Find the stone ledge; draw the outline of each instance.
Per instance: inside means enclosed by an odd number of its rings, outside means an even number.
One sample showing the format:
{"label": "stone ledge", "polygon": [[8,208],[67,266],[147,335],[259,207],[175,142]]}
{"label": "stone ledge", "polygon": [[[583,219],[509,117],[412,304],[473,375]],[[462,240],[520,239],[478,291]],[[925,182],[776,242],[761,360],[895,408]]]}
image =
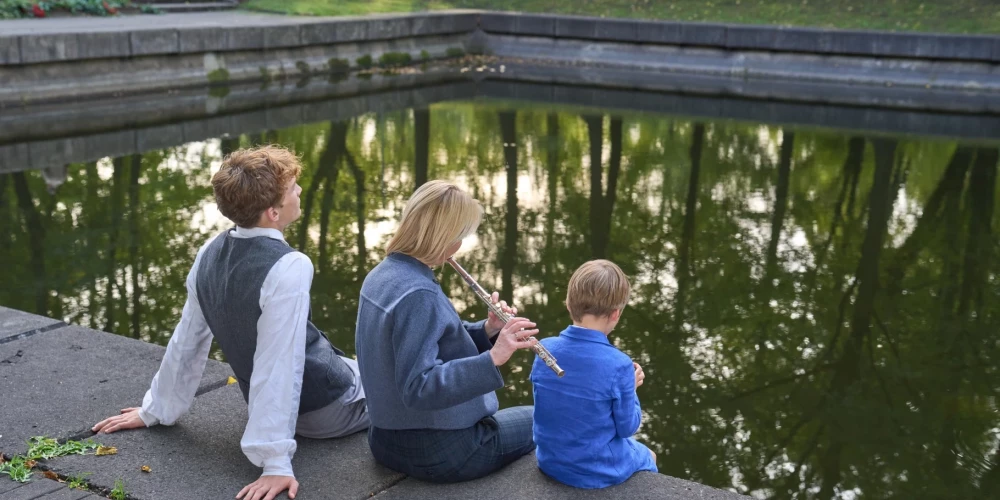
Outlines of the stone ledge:
{"label": "stone ledge", "polygon": [[576,16],[558,16],[539,14],[485,12],[480,15],[480,28],[489,33],[649,44],[671,44],[723,48],[729,50],[762,50],[785,52],[927,59],[1000,62],[1000,37],[985,35],[961,35],[926,33],[900,33],[873,31],[841,30],[771,26],[740,25],[685,22],[593,18]]}
{"label": "stone ledge", "polygon": [[[93,423],[120,408],[140,402],[165,348],[77,326],[70,326],[51,333],[0,346],[0,360],[16,356],[16,361],[0,364],[0,389],[5,396],[5,427],[0,446],[8,455],[24,452],[23,441],[33,435],[82,438]],[[60,474],[72,476],[88,471],[91,485],[108,488],[122,478],[131,499],[187,498],[233,498],[242,487],[256,479],[260,472],[241,453],[240,445],[248,410],[237,385],[224,385],[195,398],[192,408],[174,425],[95,436],[100,443],[117,447],[118,454],[107,456],[65,456],[46,461],[45,465]],[[316,440],[297,437],[298,446],[293,463],[301,487],[297,498],[342,498],[363,500],[371,497],[427,499],[475,498],[503,500],[568,499],[586,498],[669,499],[703,498],[728,500],[742,497],[729,492],[658,474],[639,473],[620,485],[604,490],[579,490],[556,483],[539,472],[532,454],[485,478],[460,484],[440,485],[416,481],[374,463],[364,432],[338,439]],[[26,485],[0,480],[0,493],[6,498],[43,498],[54,493],[64,500],[83,497],[37,475]],[[231,372],[227,365],[209,360],[201,386],[212,385]],[[151,473],[140,472],[143,465],[151,467]]]}
{"label": "stone ledge", "polygon": [[269,50],[351,42],[364,42],[470,33],[477,29],[480,15],[475,11],[450,11],[409,14],[397,14],[357,17],[299,18],[239,13],[211,13],[166,15],[146,18],[140,17],[125,19],[118,23],[74,23],[70,20],[61,20],[62,31],[49,28],[38,33],[24,28],[8,30],[0,36],[0,66],[6,66],[112,58],[250,50]]}
{"label": "stone ledge", "polygon": [[462,500],[472,498],[479,500],[537,499],[556,500],[622,499],[627,500],[678,500],[695,498],[705,500],[736,500],[749,498],[738,494],[661,474],[646,472],[637,473],[623,483],[607,488],[594,490],[578,489],[561,484],[542,473],[538,468],[535,456],[531,454],[520,459],[503,469],[487,477],[463,483],[439,485],[408,478],[391,488],[379,494],[379,500]]}
{"label": "stone ledge", "polygon": [[[141,19],[123,23],[99,25],[67,24],[65,30],[36,33],[22,29],[0,36],[0,66],[48,62],[215,51],[254,50],[467,33],[480,29],[488,33],[626,43],[713,47],[732,51],[755,50],[820,54],[964,61],[1000,62],[1000,36],[868,31],[622,19],[480,11],[446,11],[436,12],[328,18],[298,18],[231,13],[226,17],[210,17],[193,21],[182,14],[162,16],[161,26],[143,24]],[[128,37],[130,44],[121,43],[120,36]]]}

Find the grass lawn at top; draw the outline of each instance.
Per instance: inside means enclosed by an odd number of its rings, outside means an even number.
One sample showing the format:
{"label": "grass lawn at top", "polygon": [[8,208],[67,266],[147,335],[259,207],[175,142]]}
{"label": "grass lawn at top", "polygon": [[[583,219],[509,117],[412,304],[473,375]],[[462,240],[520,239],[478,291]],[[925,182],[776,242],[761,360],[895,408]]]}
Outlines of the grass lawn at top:
{"label": "grass lawn at top", "polygon": [[250,0],[246,8],[291,14],[333,16],[396,12],[408,12],[460,8],[648,19],[799,26],[831,28],[983,34],[1000,34],[1000,0],[706,0],[436,0]]}

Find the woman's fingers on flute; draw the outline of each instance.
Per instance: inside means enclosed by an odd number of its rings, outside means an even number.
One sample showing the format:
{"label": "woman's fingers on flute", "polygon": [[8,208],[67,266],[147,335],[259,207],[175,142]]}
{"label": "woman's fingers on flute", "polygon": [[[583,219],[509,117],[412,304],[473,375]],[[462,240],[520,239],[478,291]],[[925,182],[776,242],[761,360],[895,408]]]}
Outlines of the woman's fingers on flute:
{"label": "woman's fingers on flute", "polygon": [[491,296],[491,302],[498,305],[501,310],[511,315],[516,315],[517,311],[515,307],[510,306],[507,302],[499,299],[499,292],[494,291]]}
{"label": "woman's fingers on flute", "polygon": [[529,330],[522,330],[515,333],[517,339],[523,341],[537,334],[539,329],[531,329]]}
{"label": "woman's fingers on flute", "polygon": [[503,330],[509,332],[517,332],[524,329],[528,329],[532,328],[536,326],[536,324],[525,318],[519,317],[514,317],[505,325]]}

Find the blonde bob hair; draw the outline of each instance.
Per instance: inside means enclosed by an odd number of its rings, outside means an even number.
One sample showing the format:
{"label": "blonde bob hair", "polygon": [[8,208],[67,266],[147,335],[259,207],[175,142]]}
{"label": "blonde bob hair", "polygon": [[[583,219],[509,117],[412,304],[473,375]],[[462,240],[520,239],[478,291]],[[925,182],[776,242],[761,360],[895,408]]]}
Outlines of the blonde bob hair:
{"label": "blonde bob hair", "polygon": [[434,179],[422,185],[414,192],[404,207],[399,227],[395,234],[390,240],[386,249],[387,254],[398,252],[411,256],[425,263],[432,263],[444,258],[446,250],[455,243],[459,242],[476,231],[482,219],[483,210],[479,202],[454,184]]}

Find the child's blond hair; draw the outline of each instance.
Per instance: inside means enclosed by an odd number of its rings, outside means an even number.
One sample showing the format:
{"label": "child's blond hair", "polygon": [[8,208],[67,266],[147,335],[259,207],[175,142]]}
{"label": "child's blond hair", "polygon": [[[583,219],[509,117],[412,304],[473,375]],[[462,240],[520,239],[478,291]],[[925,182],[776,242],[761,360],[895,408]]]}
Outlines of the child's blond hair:
{"label": "child's blond hair", "polygon": [[586,262],[576,270],[570,279],[567,291],[566,304],[573,321],[581,321],[584,315],[590,314],[596,317],[604,317],[610,315],[612,311],[623,309],[627,303],[630,295],[630,284],[626,275],[617,265],[610,261],[601,259]]}

